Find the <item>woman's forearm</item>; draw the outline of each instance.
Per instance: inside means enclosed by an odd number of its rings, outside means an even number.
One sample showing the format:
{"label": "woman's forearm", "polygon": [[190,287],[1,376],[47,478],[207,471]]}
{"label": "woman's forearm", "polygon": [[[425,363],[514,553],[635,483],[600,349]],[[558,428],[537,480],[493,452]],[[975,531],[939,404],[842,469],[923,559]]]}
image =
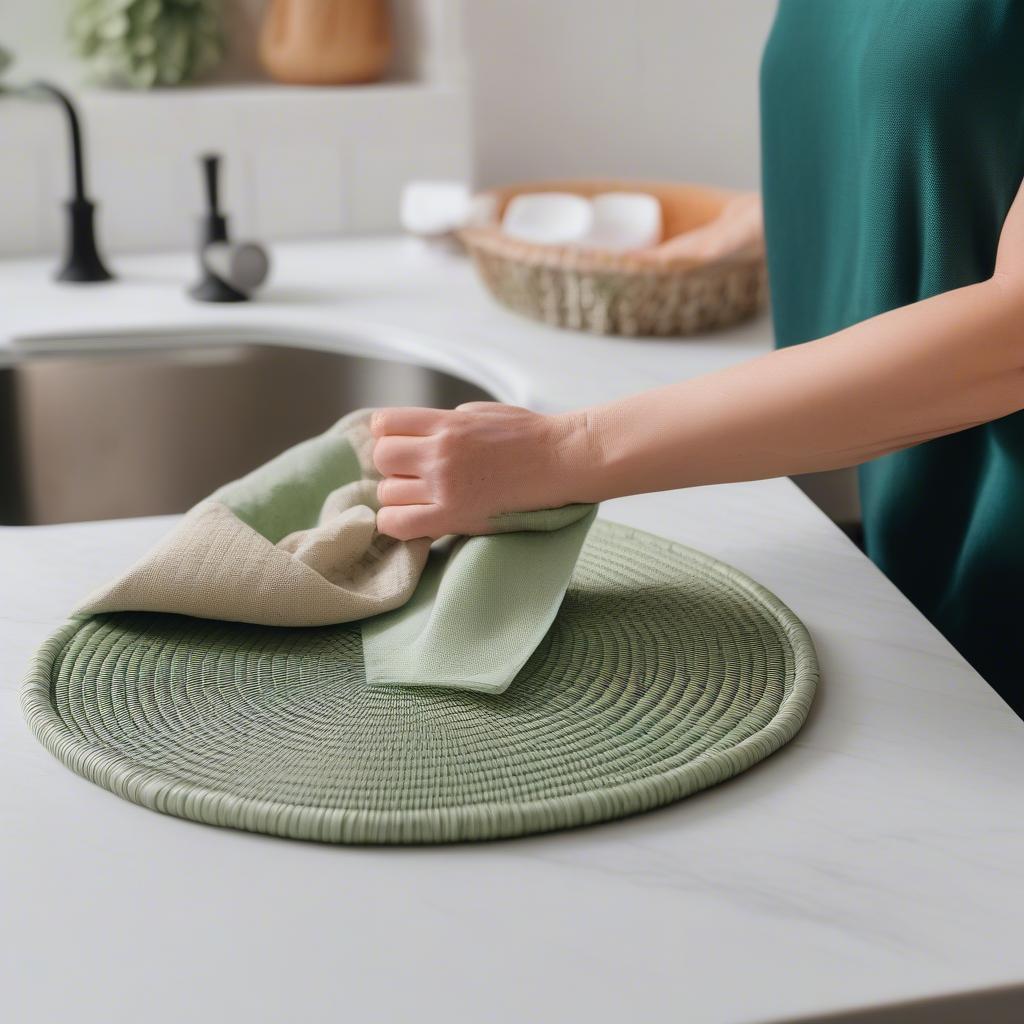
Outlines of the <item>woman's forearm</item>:
{"label": "woman's forearm", "polygon": [[1002,417],[1024,407],[1024,185],[1004,220],[992,279],[897,309],[818,340],[775,352],[730,369],[576,412],[551,417],[496,403],[469,403],[453,411],[417,408],[381,409],[373,417],[374,461],[380,474],[378,529],[400,539],[492,532],[498,514],[659,490],[795,474],[848,466],[945,434]]}
{"label": "woman's forearm", "polygon": [[992,279],[880,315],[827,337],[779,351],[717,373],[685,381],[573,414],[586,452],[576,500],[589,501],[656,490],[805,473],[848,466],[1024,408],[1024,305],[1018,284]]}

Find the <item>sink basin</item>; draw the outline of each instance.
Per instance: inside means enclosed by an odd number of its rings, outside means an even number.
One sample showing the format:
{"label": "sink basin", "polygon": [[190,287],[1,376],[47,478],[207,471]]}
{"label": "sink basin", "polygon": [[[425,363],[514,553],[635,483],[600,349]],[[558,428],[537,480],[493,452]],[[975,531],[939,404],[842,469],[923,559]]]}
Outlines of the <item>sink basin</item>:
{"label": "sink basin", "polygon": [[221,484],[250,470],[292,444],[320,432],[353,408],[384,405],[422,405],[445,407],[494,397],[470,382],[428,367],[363,356],[278,345],[224,343],[197,338],[195,343],[127,351],[121,338],[117,350],[40,355],[0,370],[0,525],[47,524],[182,512]]}

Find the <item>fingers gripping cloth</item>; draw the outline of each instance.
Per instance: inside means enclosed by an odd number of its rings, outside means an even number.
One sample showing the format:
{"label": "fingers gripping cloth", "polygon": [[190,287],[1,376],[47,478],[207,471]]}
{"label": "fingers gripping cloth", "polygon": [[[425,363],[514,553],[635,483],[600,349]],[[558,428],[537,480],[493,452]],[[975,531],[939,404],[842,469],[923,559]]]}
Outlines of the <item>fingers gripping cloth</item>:
{"label": "fingers gripping cloth", "polygon": [[77,615],[142,610],[278,627],[316,627],[365,620],[361,626],[367,683],[448,687],[503,693],[543,638],[554,619],[597,509],[583,505],[496,517],[492,536],[448,538],[434,547],[428,539],[401,542],[376,531],[378,473],[372,463],[371,409],[349,414],[323,434],[298,445],[195,505],[162,542],[116,580],[93,592],[76,610]]}

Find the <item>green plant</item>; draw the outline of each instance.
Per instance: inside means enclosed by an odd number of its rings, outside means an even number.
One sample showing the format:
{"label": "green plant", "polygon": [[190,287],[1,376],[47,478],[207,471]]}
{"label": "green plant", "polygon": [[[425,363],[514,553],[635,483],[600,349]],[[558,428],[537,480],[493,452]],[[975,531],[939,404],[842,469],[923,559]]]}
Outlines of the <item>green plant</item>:
{"label": "green plant", "polygon": [[216,65],[222,57],[224,48],[221,0],[75,0],[70,17],[69,29],[74,48],[89,64],[97,78],[104,83],[141,89],[177,85],[196,78]]}

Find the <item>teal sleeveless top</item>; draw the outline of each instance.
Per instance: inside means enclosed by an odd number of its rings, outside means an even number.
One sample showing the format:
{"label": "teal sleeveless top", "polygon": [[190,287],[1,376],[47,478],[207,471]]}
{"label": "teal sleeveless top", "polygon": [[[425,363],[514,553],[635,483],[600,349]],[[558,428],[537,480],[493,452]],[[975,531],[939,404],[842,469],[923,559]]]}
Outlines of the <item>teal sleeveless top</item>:
{"label": "teal sleeveless top", "polygon": [[[1024,174],[1024,2],[1005,0],[781,0],[761,66],[763,180],[768,266],[777,345],[787,346],[826,335],[887,310],[987,278],[993,269],[1000,228]],[[877,459],[859,469],[867,553],[1023,717],[1024,713],[1024,413]]]}

